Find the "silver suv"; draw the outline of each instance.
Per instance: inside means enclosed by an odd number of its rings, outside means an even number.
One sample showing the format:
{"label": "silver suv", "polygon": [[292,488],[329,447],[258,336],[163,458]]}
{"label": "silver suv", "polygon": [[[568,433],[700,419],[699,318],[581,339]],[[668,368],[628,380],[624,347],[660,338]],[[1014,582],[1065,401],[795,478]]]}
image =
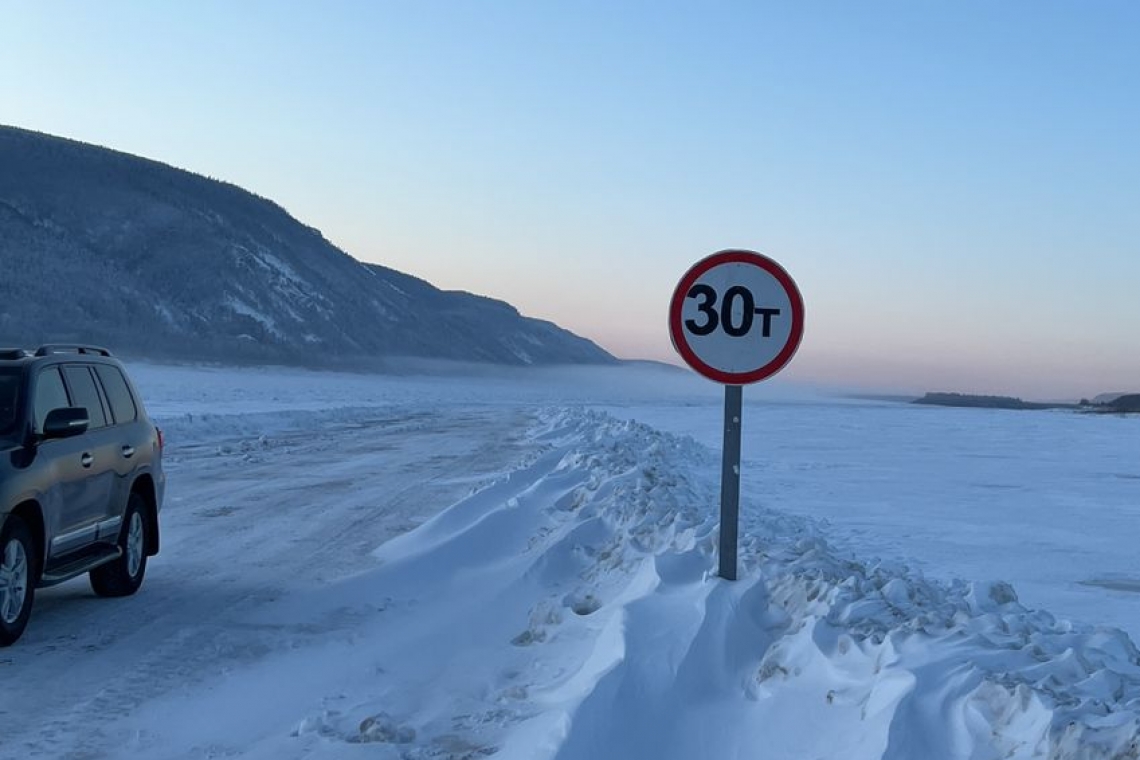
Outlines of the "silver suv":
{"label": "silver suv", "polygon": [[46,345],[34,351],[0,348],[0,647],[12,644],[22,635],[31,615],[35,588],[54,585],[88,572],[93,591],[100,596],[132,595],[142,583],[148,558],[159,550],[159,514],[164,492],[161,431],[148,419],[138,394],[120,363],[105,348],[71,345]]}

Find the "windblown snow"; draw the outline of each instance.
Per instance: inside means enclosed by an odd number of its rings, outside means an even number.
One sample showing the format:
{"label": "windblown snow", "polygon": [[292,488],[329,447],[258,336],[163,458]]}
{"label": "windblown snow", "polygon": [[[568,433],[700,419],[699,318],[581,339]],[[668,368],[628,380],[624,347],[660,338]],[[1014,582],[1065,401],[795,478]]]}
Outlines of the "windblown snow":
{"label": "windblown snow", "polygon": [[[1061,618],[1019,602],[1014,586],[994,576],[956,579],[953,567],[926,564],[923,573],[907,555],[883,560],[865,554],[859,532],[772,505],[781,495],[819,493],[820,504],[843,486],[828,468],[797,470],[796,489],[765,492],[748,479],[742,498],[740,581],[716,578],[720,455],[706,440],[707,428],[678,432],[695,409],[715,428],[720,411],[715,394],[654,370],[522,371],[480,377],[377,377],[306,372],[148,367],[135,368],[150,409],[168,434],[169,493],[162,554],[154,559],[142,592],[124,601],[94,600],[80,581],[41,593],[31,627],[17,647],[0,652],[0,756],[6,758],[596,758],[935,759],[1140,757],[1140,653],[1121,629]],[[1031,417],[870,405],[872,415],[913,414],[914,425],[1003,424],[1012,437]],[[844,420],[856,406],[823,400],[765,406],[799,410],[802,418]],[[1124,436],[1128,420],[1052,415],[1050,424]],[[746,442],[770,473],[788,455],[763,435],[758,421]],[[1081,586],[1112,620],[1116,606],[1134,604],[1137,597],[1105,587]],[[1010,551],[1031,552],[1044,524],[1007,538]],[[845,453],[820,448],[819,462],[841,467]],[[1120,498],[1116,481],[1089,495]],[[921,564],[925,543],[907,548]],[[888,499],[891,483],[871,477]]]}

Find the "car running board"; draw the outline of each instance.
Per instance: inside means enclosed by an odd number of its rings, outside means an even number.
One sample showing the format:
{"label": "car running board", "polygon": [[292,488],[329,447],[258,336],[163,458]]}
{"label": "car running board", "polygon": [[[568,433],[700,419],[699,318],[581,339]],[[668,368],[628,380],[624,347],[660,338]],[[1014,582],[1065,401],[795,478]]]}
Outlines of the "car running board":
{"label": "car running board", "polygon": [[44,572],[38,585],[42,587],[61,583],[109,562],[118,559],[123,553],[121,547],[115,546],[105,546],[72,560],[62,565],[54,567]]}

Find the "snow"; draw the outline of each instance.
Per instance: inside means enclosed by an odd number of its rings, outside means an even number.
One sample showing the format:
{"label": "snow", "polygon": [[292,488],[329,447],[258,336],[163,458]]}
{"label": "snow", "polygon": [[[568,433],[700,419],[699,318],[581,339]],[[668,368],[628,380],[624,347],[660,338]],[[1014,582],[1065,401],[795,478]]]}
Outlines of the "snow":
{"label": "snow", "polygon": [[273,319],[241,300],[231,295],[227,295],[223,303],[232,311],[236,314],[249,317],[263,326],[268,332],[279,337],[284,336]]}
{"label": "snow", "polygon": [[[799,403],[763,404],[763,387],[745,392],[742,488],[771,508],[828,521],[828,538],[863,556],[903,560],[931,576],[1007,580],[1025,603],[1067,617],[1121,628],[1140,638],[1140,571],[1135,558],[1135,539],[1140,529],[1140,441],[1136,417],[1086,415],[1063,411],[1033,412],[927,408],[899,404],[818,399]],[[607,409],[618,416],[635,416],[661,430],[694,436],[708,447],[719,448],[723,432],[720,420],[706,409],[668,405],[631,410],[618,406]]]}
{"label": "snow", "polygon": [[1129,562],[1140,477],[1134,418],[927,408],[823,398],[774,385],[746,390],[739,582],[715,577],[722,412],[719,389],[671,371],[651,368],[472,370],[457,374],[380,376],[286,370],[135,366],[131,371],[166,435],[169,484],[162,549],[137,597],[95,600],[80,580],[41,592],[26,637],[0,656],[0,758],[189,758],[788,758],[1135,758],[1140,727],[1140,656],[1127,633],[1140,634]]}

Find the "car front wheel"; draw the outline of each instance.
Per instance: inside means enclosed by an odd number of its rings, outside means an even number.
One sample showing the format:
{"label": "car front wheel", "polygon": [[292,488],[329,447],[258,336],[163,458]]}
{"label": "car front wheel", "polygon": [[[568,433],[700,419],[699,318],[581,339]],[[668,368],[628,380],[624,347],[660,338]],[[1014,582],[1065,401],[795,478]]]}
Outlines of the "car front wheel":
{"label": "car front wheel", "polygon": [[107,597],[127,596],[135,593],[141,585],[146,570],[147,552],[151,530],[142,497],[137,493],[132,493],[129,499],[119,540],[120,555],[118,559],[98,567],[90,572],[89,576],[92,588],[97,595]]}
{"label": "car front wheel", "polygon": [[19,639],[27,625],[33,602],[35,582],[33,569],[36,565],[36,549],[31,532],[20,518],[10,515],[0,529],[0,646],[7,646]]}

